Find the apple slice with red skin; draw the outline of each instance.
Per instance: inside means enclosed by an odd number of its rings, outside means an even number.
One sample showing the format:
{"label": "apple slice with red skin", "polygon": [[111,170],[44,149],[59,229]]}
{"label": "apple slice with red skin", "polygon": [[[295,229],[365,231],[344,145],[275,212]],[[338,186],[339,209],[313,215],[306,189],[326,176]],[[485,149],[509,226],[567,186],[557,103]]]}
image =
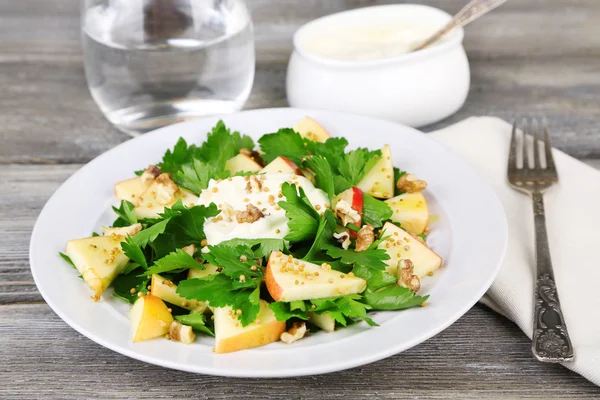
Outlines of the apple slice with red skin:
{"label": "apple slice with red skin", "polygon": [[[342,200],[350,204],[351,208],[357,212],[361,218],[354,225],[361,227],[362,221],[363,210],[364,202],[364,195],[362,190],[357,187],[352,187],[335,196],[337,197],[334,200],[334,210],[335,208],[335,204]],[[350,229],[349,232],[352,237],[356,237],[358,233]]]}
{"label": "apple slice with red skin", "polygon": [[282,156],[278,156],[261,170],[260,173],[287,173],[299,175],[304,176],[301,170],[293,161],[286,157]]}
{"label": "apple slice with red skin", "polygon": [[366,281],[353,275],[340,272],[333,269],[325,263],[319,265],[294,258],[279,251],[271,253],[265,272],[265,285],[269,293],[274,300],[288,302],[293,301],[332,297],[361,293],[366,289]]}

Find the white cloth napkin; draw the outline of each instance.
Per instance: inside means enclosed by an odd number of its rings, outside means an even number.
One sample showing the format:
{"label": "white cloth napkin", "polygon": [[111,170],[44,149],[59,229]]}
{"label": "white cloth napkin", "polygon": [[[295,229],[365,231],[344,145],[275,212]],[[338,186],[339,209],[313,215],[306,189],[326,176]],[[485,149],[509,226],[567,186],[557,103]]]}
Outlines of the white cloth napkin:
{"label": "white cloth napkin", "polygon": [[[559,183],[545,194],[546,217],[552,260],[561,304],[574,349],[575,360],[562,365],[587,378],[595,384],[600,385],[600,268],[600,172],[555,149],[553,154],[559,175]],[[436,139],[468,159],[483,175],[495,190],[504,207],[507,216],[509,240],[507,254],[499,274],[481,302],[513,321],[530,337],[532,333],[533,293],[535,264],[534,251],[533,211],[530,198],[511,189],[506,182],[506,171],[511,125],[500,119],[489,117],[473,117],[431,134]]]}

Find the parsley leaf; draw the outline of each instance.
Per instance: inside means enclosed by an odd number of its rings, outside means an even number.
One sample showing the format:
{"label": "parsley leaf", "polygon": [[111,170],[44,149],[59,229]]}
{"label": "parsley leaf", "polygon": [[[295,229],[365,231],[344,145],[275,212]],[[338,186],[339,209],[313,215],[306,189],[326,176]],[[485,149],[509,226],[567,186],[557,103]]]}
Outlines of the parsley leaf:
{"label": "parsley leaf", "polygon": [[195,159],[187,164],[181,166],[180,170],[176,172],[173,176],[174,181],[181,186],[189,190],[197,195],[203,190],[207,188],[209,183],[210,179],[224,179],[230,177],[230,172],[224,168],[224,166],[215,162],[209,163]]}
{"label": "parsley leaf", "polygon": [[[165,209],[163,216],[170,216],[164,221],[168,221],[163,231],[152,240],[152,247],[156,253],[156,257],[162,257],[166,255],[175,248],[181,248],[191,244],[198,244],[206,238],[204,231],[204,224],[207,218],[216,216],[220,212],[215,204],[211,204],[207,207],[202,205],[198,205],[188,208],[178,202],[170,209]],[[139,235],[145,231],[142,231],[134,236],[134,240]]]}
{"label": "parsley leaf", "polygon": [[237,238],[221,242],[218,246],[231,246],[229,247],[245,246],[251,248],[254,254],[253,258],[258,259],[263,257],[268,258],[273,251],[278,251],[287,252],[287,247],[283,239],[270,238],[260,239],[241,239]]}
{"label": "parsley leaf", "polygon": [[429,296],[418,296],[408,288],[396,285],[392,285],[381,290],[364,294],[364,301],[375,310],[401,310],[414,307],[419,306],[429,298]]}
{"label": "parsley leaf", "polygon": [[[140,276],[135,272],[131,272],[125,276],[124,274],[120,275],[112,282],[113,290],[113,296],[114,296],[128,303],[133,304],[138,298],[138,292],[147,293],[147,287],[151,278],[147,276]],[[132,288],[135,289],[134,293],[130,293]]]}
{"label": "parsley leaf", "polygon": [[362,265],[358,264],[354,266],[352,271],[356,276],[363,279],[367,281],[367,291],[376,291],[382,288],[397,283],[397,278],[393,275],[385,271],[375,269]]}
{"label": "parsley leaf", "polygon": [[427,236],[428,238],[427,234],[422,233],[420,234],[415,235],[419,237],[425,241],[426,243],[427,239]]}
{"label": "parsley leaf", "polygon": [[207,218],[217,216],[220,212],[215,204],[211,203],[209,206],[199,205],[187,208],[180,203],[176,203],[171,209],[179,212],[179,215],[172,218],[169,225],[169,231],[178,231],[179,235],[185,238],[189,241],[198,243],[206,238],[204,231],[204,224]]}
{"label": "parsley leaf", "polygon": [[177,293],[181,296],[187,299],[195,299],[201,301],[208,301],[214,307],[223,307],[230,306],[235,310],[239,309],[243,313],[237,317],[244,327],[255,321],[260,309],[260,284],[255,288],[243,288],[241,289],[234,287],[234,280],[224,274],[220,273],[202,278],[187,279],[180,282],[177,288]]}
{"label": "parsley leaf", "polygon": [[303,311],[307,311],[307,307],[305,301],[301,300],[296,300],[298,301],[293,301],[289,302],[291,312],[292,311],[297,311],[295,310]]}
{"label": "parsley leaf", "polygon": [[367,304],[365,304],[358,301],[362,297],[359,295],[348,295],[334,298],[311,299],[311,303],[317,307],[310,310],[316,313],[320,314],[327,311],[336,321],[343,326],[347,326],[348,319],[353,318],[365,320],[369,325],[376,326],[376,323],[366,316],[367,310],[372,308]]}
{"label": "parsley leaf", "polygon": [[370,306],[359,301],[362,297],[359,295],[347,295],[345,296],[335,297],[289,302],[274,302],[269,305],[275,316],[278,321],[286,321],[292,318],[297,318],[305,320],[309,319],[308,312],[319,314],[329,313],[340,325],[346,326],[350,320],[357,319],[365,320],[369,325],[374,326],[378,325],[366,316],[367,310],[371,309]]}
{"label": "parsley leaf", "polygon": [[360,252],[350,249],[346,250],[330,245],[324,246],[328,256],[335,258],[339,258],[342,263],[346,264],[363,265],[363,266],[377,270],[384,270],[386,266],[385,261],[390,259],[390,257],[384,249],[370,249]]}
{"label": "parsley leaf", "polygon": [[180,166],[191,161],[194,156],[198,153],[198,148],[194,145],[188,146],[186,141],[181,136],[172,150],[167,150],[163,157],[162,162],[158,164],[162,171],[168,173],[175,173],[182,167]]}
{"label": "parsley leaf", "polygon": [[113,211],[119,216],[114,222],[112,226],[115,227],[120,227],[129,226],[134,224],[138,222],[137,217],[134,211],[134,204],[126,200],[122,200],[119,208],[112,206]]}
{"label": "parsley leaf", "polygon": [[[286,321],[292,318],[297,318],[305,320],[309,319],[308,314],[307,316],[306,306],[302,307],[294,306],[294,302],[286,302],[278,301],[270,304],[269,307],[274,313],[277,320],[281,322]],[[305,304],[303,301],[299,303]]]}
{"label": "parsley leaf", "polygon": [[179,282],[177,289],[177,293],[181,296],[188,299],[195,299],[201,301],[210,301],[212,307],[224,307],[230,304],[230,293],[233,289],[231,285],[231,279],[225,275],[219,274],[215,274],[200,278],[187,279]]}
{"label": "parsley leaf", "polygon": [[164,232],[170,219],[165,219],[137,233],[133,238],[136,245],[142,248],[146,247],[149,243],[155,240],[158,236]]}
{"label": "parsley leaf", "polygon": [[250,247],[244,246],[233,247],[226,245],[209,246],[210,253],[203,254],[206,260],[216,266],[222,268],[221,273],[198,279],[188,279],[180,282],[176,292],[187,299],[196,299],[202,301],[207,301],[214,307],[221,307],[230,306],[235,310],[243,311],[238,317],[244,327],[255,320],[260,310],[260,290],[264,273],[262,268],[256,264],[253,258],[254,254]]}
{"label": "parsley leaf", "polygon": [[141,267],[138,263],[131,261],[129,261],[127,265],[125,267],[121,272],[122,275],[127,275],[133,271]]}
{"label": "parsley leaf", "polygon": [[215,336],[214,332],[208,327],[207,327],[204,315],[200,313],[193,313],[195,314],[180,315],[173,317],[178,321],[184,325],[191,326],[193,330],[204,333],[211,336]]}
{"label": "parsley leaf", "polygon": [[75,269],[77,269],[75,265],[69,256],[61,252],[58,252],[59,256],[71,266]]}
{"label": "parsley leaf", "polygon": [[225,125],[221,119],[208,135],[207,139],[201,147],[199,151],[203,160],[207,162],[212,162],[216,161],[218,166],[223,166],[228,159],[238,154],[243,147],[251,151],[254,147],[254,141],[248,136],[243,136],[238,132],[231,132]]}
{"label": "parsley leaf", "polygon": [[335,137],[331,138],[328,138],[324,143],[320,142],[307,141],[305,142],[310,154],[323,156],[327,160],[331,167],[333,172],[337,173],[337,167],[339,160],[344,157],[344,151],[348,144],[347,140],[342,137]]}
{"label": "parsley leaf", "polygon": [[242,148],[253,149],[255,145],[249,136],[242,136],[237,132],[232,132],[220,120],[208,135],[207,139],[201,147],[193,145],[188,146],[184,139],[180,138],[172,151],[168,150],[165,154],[162,161],[159,165],[163,171],[171,173],[175,182],[179,185],[197,194],[207,187],[210,179],[220,179],[229,177],[229,173],[225,168],[226,161],[237,154]]}
{"label": "parsley leaf", "polygon": [[[240,281],[240,276],[244,276],[243,280],[248,281],[252,279],[262,279],[263,275],[263,270],[256,263],[253,258],[254,254],[250,247],[244,246],[233,247],[220,244],[215,246],[207,246],[211,252],[204,254],[204,257],[207,261],[216,266],[222,268],[221,274],[229,277],[236,281]],[[260,282],[255,282],[254,285],[260,284]]]}
{"label": "parsley leaf", "polygon": [[323,215],[320,219],[316,235],[313,243],[310,249],[303,259],[307,261],[322,260],[324,259],[324,254],[325,246],[333,244],[333,232],[335,231],[337,224],[336,219],[332,211],[328,209],[326,209]]}
{"label": "parsley leaf", "polygon": [[316,155],[305,159],[304,163],[315,173],[316,186],[324,191],[328,196],[331,205],[334,194],[334,182],[333,173],[330,165],[326,158],[320,155]]}
{"label": "parsley leaf", "polygon": [[147,269],[143,274],[146,275],[159,274],[165,272],[172,272],[176,271],[180,272],[184,270],[192,268],[197,269],[203,269],[202,265],[193,257],[181,249],[176,249],[175,251],[155,261],[154,265]]}
{"label": "parsley leaf", "polygon": [[359,148],[344,155],[344,157],[339,160],[338,170],[342,178],[343,178],[352,186],[357,185],[367,173],[371,170],[381,157],[381,150],[371,151],[364,148]]}
{"label": "parsley leaf", "polygon": [[318,212],[314,209],[302,188],[286,182],[282,186],[282,192],[287,201],[281,201],[277,204],[285,210],[288,221],[288,226],[290,229],[290,233],[286,235],[285,239],[293,243],[314,238],[318,230],[320,218]]}
{"label": "parsley leaf", "polygon": [[265,162],[269,163],[279,156],[283,156],[289,159],[298,165],[302,163],[303,158],[308,154],[307,146],[302,136],[290,128],[284,128],[275,133],[263,135],[258,141],[261,149],[264,153],[261,156]]}
{"label": "parsley leaf", "polygon": [[363,192],[363,223],[372,225],[376,228],[382,227],[385,221],[389,220],[392,216],[393,212],[390,206],[386,203],[382,201],[378,200],[371,196]]}
{"label": "parsley leaf", "polygon": [[132,236],[127,236],[123,242],[121,242],[121,247],[125,255],[128,257],[140,266],[141,266],[145,269],[148,269],[148,266],[146,258],[141,248],[135,241]]}

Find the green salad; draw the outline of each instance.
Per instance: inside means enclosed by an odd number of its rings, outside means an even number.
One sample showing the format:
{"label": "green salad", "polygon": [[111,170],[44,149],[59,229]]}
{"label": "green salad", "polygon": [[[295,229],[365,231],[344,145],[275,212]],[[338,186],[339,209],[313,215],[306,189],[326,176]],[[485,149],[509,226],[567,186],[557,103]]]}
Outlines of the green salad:
{"label": "green salad", "polygon": [[131,174],[132,178],[115,184],[115,195],[120,201],[113,224],[90,237],[70,240],[61,256],[79,272],[97,302],[109,286],[113,296],[130,304],[131,338],[135,343],[160,337],[189,344],[199,335],[215,336],[215,353],[225,353],[265,345],[279,340],[290,344],[318,330],[329,332],[363,321],[374,328],[377,324],[369,312],[399,310],[425,305],[428,296],[419,294],[422,280],[440,268],[443,260],[426,245],[429,214],[425,196],[426,182],[394,166],[390,147],[348,150],[349,144],[344,137],[331,137],[319,123],[307,116],[293,127],[265,134],[256,142],[219,122],[208,134],[205,143],[192,144],[181,138],[156,164]]}

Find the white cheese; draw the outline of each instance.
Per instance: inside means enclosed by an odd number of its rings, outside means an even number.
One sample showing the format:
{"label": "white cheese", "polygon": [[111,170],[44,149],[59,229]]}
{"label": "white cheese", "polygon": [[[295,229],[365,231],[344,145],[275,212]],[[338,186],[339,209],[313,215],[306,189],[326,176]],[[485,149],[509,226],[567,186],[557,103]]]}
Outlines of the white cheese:
{"label": "white cheese", "polygon": [[[238,176],[219,181],[211,180],[207,189],[202,192],[197,203],[206,206],[213,202],[222,211],[220,215],[205,222],[204,229],[208,244],[215,245],[223,241],[237,238],[246,239],[269,238],[284,238],[289,232],[285,211],[276,204],[280,201],[285,201],[285,197],[281,196],[281,187],[284,182],[290,182],[302,187],[313,206],[323,212],[329,204],[326,194],[304,177],[292,174],[275,173],[271,174],[255,175],[248,177]],[[239,211],[244,211],[249,203],[256,206],[265,216],[252,223],[238,223],[235,214]]]}

